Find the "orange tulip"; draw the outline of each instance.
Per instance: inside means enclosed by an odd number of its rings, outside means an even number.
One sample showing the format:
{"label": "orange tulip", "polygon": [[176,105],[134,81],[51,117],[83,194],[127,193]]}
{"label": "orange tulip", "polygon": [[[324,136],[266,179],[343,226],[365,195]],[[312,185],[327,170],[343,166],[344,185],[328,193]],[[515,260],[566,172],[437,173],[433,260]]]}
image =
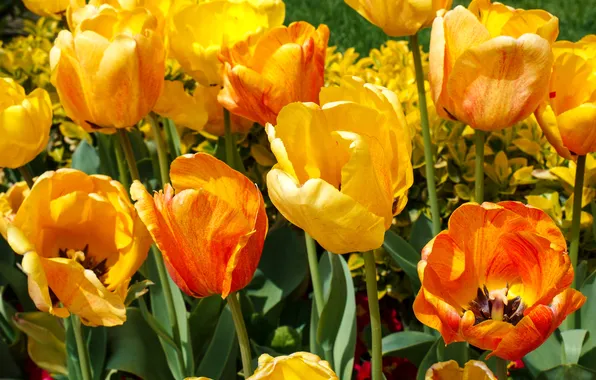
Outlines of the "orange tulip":
{"label": "orange tulip", "polygon": [[173,186],[166,185],[164,191],[155,194],[153,198],[139,182],[132,184],[131,193],[140,216],[163,254],[166,265],[173,280],[185,293],[195,297],[205,297],[217,293],[223,297],[244,287],[251,281],[259,261],[268,226],[262,195],[254,183],[213,156],[203,153],[178,157],[172,164],[170,174]]}
{"label": "orange tulip", "polygon": [[229,47],[223,47],[219,58],[224,64],[224,87],[218,98],[219,102],[231,112],[264,125],[268,122],[274,124],[280,110],[289,103],[298,102],[319,102],[319,92],[324,83],[324,70],[329,31],[327,25],[320,25],[317,29],[305,22],[296,22],[287,27],[277,27],[261,35],[254,35]]}
{"label": "orange tulip", "polygon": [[415,316],[423,323],[439,331],[447,344],[458,341],[466,341],[480,349],[492,350],[491,354],[510,360],[517,360],[541,345],[569,314],[580,308],[587,299],[582,294],[570,287],[574,274],[566,249],[566,240],[551,219],[541,210],[515,202],[465,204],[454,211],[450,218],[448,228],[435,237],[422,251],[422,258],[418,265],[418,272],[423,286],[414,303]]}
{"label": "orange tulip", "polygon": [[468,9],[460,6],[435,19],[431,34],[429,80],[435,105],[440,117],[461,121],[476,129],[491,131],[506,128],[530,116],[548,94],[548,82],[553,61],[550,43],[554,42],[558,34],[558,19],[543,10],[526,10],[513,9],[499,3],[491,4],[490,0],[473,0]]}

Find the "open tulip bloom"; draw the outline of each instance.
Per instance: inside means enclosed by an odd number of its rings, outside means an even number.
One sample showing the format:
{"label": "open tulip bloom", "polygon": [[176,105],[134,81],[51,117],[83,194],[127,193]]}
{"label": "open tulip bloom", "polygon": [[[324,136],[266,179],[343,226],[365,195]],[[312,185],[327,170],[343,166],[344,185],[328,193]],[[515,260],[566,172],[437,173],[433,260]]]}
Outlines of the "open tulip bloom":
{"label": "open tulip bloom", "polygon": [[541,345],[568,315],[579,309],[587,299],[579,291],[570,288],[574,274],[567,252],[565,239],[550,217],[540,210],[517,202],[503,202],[496,204],[486,202],[481,205],[471,203],[462,205],[451,214],[448,228],[426,245],[422,252],[422,258],[418,265],[418,273],[423,285],[414,302],[414,314],[423,323],[439,331],[446,344],[459,341],[466,341],[479,348],[492,351],[491,355],[510,360],[517,360]]}

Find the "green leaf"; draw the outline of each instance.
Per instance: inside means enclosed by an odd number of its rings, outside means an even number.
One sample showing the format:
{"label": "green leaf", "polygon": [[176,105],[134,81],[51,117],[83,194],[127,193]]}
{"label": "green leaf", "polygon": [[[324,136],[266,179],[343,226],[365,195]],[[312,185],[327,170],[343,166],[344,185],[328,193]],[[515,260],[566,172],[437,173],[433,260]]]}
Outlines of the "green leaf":
{"label": "green leaf", "polygon": [[346,300],[341,322],[337,334],[335,341],[333,355],[334,353],[334,368],[340,379],[351,379],[352,376],[357,337],[356,320],[356,308],[354,284],[349,267],[344,259],[340,256],[340,261],[346,285]]}
{"label": "green leaf", "polygon": [[170,152],[176,157],[181,156],[180,142],[180,138],[178,132],[174,123],[171,119],[164,119],[164,128],[165,130]]}
{"label": "green leaf", "polygon": [[435,336],[415,331],[401,331],[385,336],[382,341],[383,351],[383,356],[404,357],[411,361],[414,365],[419,366],[433,344],[436,340]]}
{"label": "green leaf", "polygon": [[594,316],[596,316],[596,272],[593,272],[583,283],[581,287],[581,293],[588,298],[580,310],[576,312],[576,317],[579,312],[579,322],[577,327],[585,329],[588,331],[588,336],[583,348],[579,363],[581,365],[590,368],[596,369],[596,323],[594,323]]}
{"label": "green leaf", "polygon": [[158,339],[146,322],[137,308],[127,308],[127,320],[123,325],[114,327],[107,329],[108,335],[108,349],[109,355],[106,366],[107,369],[129,372],[146,380],[164,380],[173,379],[167,363],[166,358]]}
{"label": "green leaf", "polygon": [[341,322],[346,303],[347,291],[346,279],[342,272],[341,256],[327,252],[321,258],[323,261],[326,257],[330,262],[331,266],[331,280],[324,307],[323,308],[317,328],[317,340],[324,350],[332,350]]}
{"label": "green leaf", "polygon": [[561,333],[563,344],[564,349],[563,354],[563,360],[564,364],[577,364],[579,360],[582,350],[583,344],[587,334],[587,330],[579,329],[574,330],[568,330]]}
{"label": "green leaf", "polygon": [[81,140],[77,147],[72,156],[72,162],[71,167],[82,171],[88,174],[100,174],[100,158],[98,153],[94,147],[90,145],[86,140]]}
{"label": "green leaf", "polygon": [[265,315],[296,289],[305,279],[307,275],[307,264],[304,240],[297,232],[297,230],[289,226],[285,226],[270,232],[267,236],[258,268],[253,279],[246,292],[251,299],[256,311]]}
{"label": "green leaf", "polygon": [[99,132],[94,133],[97,143],[97,152],[99,156],[100,160],[100,169],[101,173],[109,176],[114,179],[117,179],[119,174],[117,164],[113,152],[114,147],[113,146],[115,140],[109,135]]}
{"label": "green leaf", "polygon": [[416,380],[425,380],[425,375],[428,369],[434,364],[440,361],[437,353],[437,349],[440,345],[444,345],[444,342],[442,338],[438,338],[432,345],[418,367],[418,370]]}
{"label": "green leaf", "polygon": [[7,343],[2,339],[0,339],[0,378],[5,379],[22,379],[23,375],[19,366],[12,356],[10,349]]}
{"label": "green leaf", "polygon": [[94,380],[102,380],[103,378],[107,353],[107,338],[108,340],[107,328],[103,326],[99,326],[97,327],[84,327],[88,331],[87,335],[88,337],[87,341],[93,377]]}
{"label": "green leaf", "polygon": [[78,321],[73,321],[74,317],[72,316],[66,318],[64,323],[65,327],[65,332],[67,368],[69,379],[76,380],[81,380],[83,379],[81,371],[77,348],[72,323],[81,323]]}
{"label": "green leaf", "polygon": [[213,337],[205,355],[199,366],[197,375],[217,379],[222,379],[223,374],[226,369],[226,365],[230,357],[236,354],[237,346],[236,334],[234,326],[231,312],[227,306],[223,310],[221,314]]}
{"label": "green leaf", "polygon": [[527,354],[523,359],[526,366],[535,378],[539,373],[545,371],[558,365],[562,364],[562,355],[563,349],[558,330],[557,330],[539,347],[535,350]]}
{"label": "green leaf", "polygon": [[[24,311],[35,311],[37,309],[29,296],[28,289],[27,278],[25,274],[15,266],[15,254],[7,243],[4,247],[0,245],[0,284],[7,284],[15,293]],[[5,243],[4,239],[0,239],[0,244]]]}
{"label": "green leaf", "polygon": [[226,302],[218,295],[214,295],[209,297],[203,298],[195,305],[190,314],[188,322],[191,336],[192,348],[195,363],[199,363],[206,351],[213,335],[219,319],[220,314]]}
{"label": "green leaf", "polygon": [[543,372],[538,376],[537,380],[565,380],[569,379],[578,380],[592,380],[596,379],[596,371],[577,365],[560,365],[547,371]]}
{"label": "green leaf", "polygon": [[155,284],[150,280],[142,280],[144,281],[139,281],[129,287],[125,300],[124,305],[128,306],[135,300],[141,297],[149,291],[148,287]]}
{"label": "green leaf", "polygon": [[420,259],[420,255],[410,244],[397,234],[391,230],[388,230],[385,234],[385,239],[383,246],[389,255],[404,271],[409,278],[416,293],[419,290],[421,285],[417,270],[417,264]]}
{"label": "green leaf", "polygon": [[419,253],[421,252],[424,247],[434,236],[432,230],[432,221],[428,218],[422,212],[418,219],[414,223],[411,231],[409,240],[412,247]]}
{"label": "green leaf", "polygon": [[431,347],[426,355],[418,367],[417,380],[424,380],[426,371],[434,364],[438,362],[453,360],[457,361],[460,367],[463,367],[468,360],[478,360],[478,355],[475,351],[471,350],[468,344],[464,342],[460,342],[452,343],[446,346],[443,339],[439,338]]}

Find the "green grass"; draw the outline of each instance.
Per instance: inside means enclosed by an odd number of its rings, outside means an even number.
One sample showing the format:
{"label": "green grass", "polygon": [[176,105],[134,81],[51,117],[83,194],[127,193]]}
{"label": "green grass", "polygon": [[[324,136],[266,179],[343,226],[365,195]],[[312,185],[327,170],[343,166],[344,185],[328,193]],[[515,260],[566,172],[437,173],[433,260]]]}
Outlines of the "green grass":
{"label": "green grass", "polygon": [[[379,46],[388,39],[380,29],[372,25],[344,3],[344,0],[285,0],[286,6],[286,22],[304,20],[316,25],[323,23],[327,24],[331,29],[330,45],[337,45],[341,51],[353,46],[362,54],[367,54],[370,49]],[[596,1],[592,0],[500,0],[506,4],[514,7],[527,9],[540,8],[545,9],[560,18],[560,34],[559,39],[563,39],[575,41],[587,34],[596,33]],[[429,33],[428,29],[422,32],[421,40],[424,44],[428,43]],[[454,5],[468,5],[470,0],[455,0]],[[595,2],[592,6],[587,3]]]}

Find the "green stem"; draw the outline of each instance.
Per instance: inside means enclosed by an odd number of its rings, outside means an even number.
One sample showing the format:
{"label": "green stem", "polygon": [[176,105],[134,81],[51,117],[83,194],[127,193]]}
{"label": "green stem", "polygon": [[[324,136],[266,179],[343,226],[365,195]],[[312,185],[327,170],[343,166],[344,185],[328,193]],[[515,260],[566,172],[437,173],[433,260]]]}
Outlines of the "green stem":
{"label": "green stem", "polygon": [[165,123],[164,127],[166,131],[166,135],[168,139],[168,143],[170,148],[170,152],[176,157],[181,156],[180,145],[180,137],[177,129],[174,123],[171,119],[165,119]]}
{"label": "green stem", "polygon": [[126,130],[120,127],[117,131],[119,138],[121,147],[122,147],[130,172],[132,180],[139,180],[140,182],[140,177],[134,154],[130,140]]}
{"label": "green stem", "polygon": [[496,357],[496,375],[498,380],[506,380],[508,379],[507,372],[507,362],[506,360],[499,357]]}
{"label": "green stem", "polygon": [[323,288],[318,268],[318,264],[315,241],[312,238],[307,232],[304,232],[307,252],[309,267],[310,271],[317,314],[320,317],[322,310],[323,312],[324,302]]}
{"label": "green stem", "polygon": [[237,293],[234,292],[228,295],[227,300],[230,310],[231,310],[240,348],[243,367],[244,376],[247,380],[252,374],[252,359],[250,343],[243,317]]}
{"label": "green stem", "polygon": [[26,164],[18,168],[23,178],[26,182],[28,186],[31,190],[34,184],[33,175],[28,164]]}
{"label": "green stem", "polygon": [[484,202],[484,154],[485,132],[480,130],[475,130],[475,201],[480,204]]}
{"label": "green stem", "polygon": [[93,379],[91,371],[89,355],[87,345],[83,337],[81,327],[81,323],[79,317],[71,313],[70,320],[74,335],[77,348],[78,358],[83,380],[91,380]]}
{"label": "green stem", "polygon": [[[591,204],[591,210],[593,218],[594,219],[596,219],[596,201],[592,201]],[[596,222],[593,222],[592,225],[592,232],[594,241],[596,241]]]}
{"label": "green stem", "polygon": [[372,363],[371,370],[372,380],[383,380],[382,367],[382,334],[380,314],[378,299],[376,272],[376,265],[373,251],[368,251],[363,254],[365,262],[365,271],[367,295],[369,309],[372,340]]}
{"label": "green stem", "polygon": [[156,142],[160,171],[162,187],[166,184],[170,182],[169,174],[169,170],[168,153],[165,142],[160,129],[158,121],[153,113],[149,113],[147,117],[148,120],[151,125],[154,138]]}
{"label": "green stem", "polygon": [[235,164],[234,151],[232,150],[236,149],[236,145],[235,138],[231,130],[231,116],[229,111],[225,108],[223,109],[224,115],[225,139],[226,157],[226,162],[231,168],[237,169]]}
{"label": "green stem", "polygon": [[[571,243],[569,251],[570,260],[575,271],[576,267],[577,269],[580,234],[580,227],[582,203],[584,178],[586,160],[586,156],[577,156],[577,164],[575,176],[574,195],[573,209],[571,231]],[[576,285],[574,277],[573,287],[577,286]]]}
{"label": "green stem", "polygon": [[436,235],[441,231],[441,223],[435,179],[434,161],[432,149],[432,145],[429,122],[426,99],[426,92],[424,84],[424,76],[418,40],[418,34],[410,35],[410,48],[413,55],[415,68],[418,93],[418,104],[420,111],[420,119],[424,145],[425,167],[425,171],[427,184],[427,188],[431,210],[432,226],[433,234]]}
{"label": "green stem", "polygon": [[127,170],[127,165],[126,161],[121,144],[114,144],[114,149],[116,157],[119,174],[119,182],[123,185],[125,189],[130,189],[130,182]]}

